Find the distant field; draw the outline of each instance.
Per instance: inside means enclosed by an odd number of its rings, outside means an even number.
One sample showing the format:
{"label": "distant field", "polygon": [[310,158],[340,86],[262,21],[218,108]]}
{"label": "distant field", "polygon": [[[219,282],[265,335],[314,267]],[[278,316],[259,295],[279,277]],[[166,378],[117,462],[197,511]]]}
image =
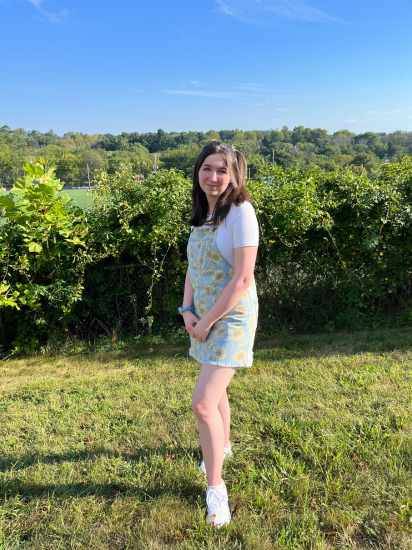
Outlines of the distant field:
{"label": "distant field", "polygon": [[[90,208],[92,204],[92,196],[91,192],[87,189],[68,189],[63,191],[66,194],[70,196],[70,197],[76,205],[84,209]],[[1,218],[0,221],[1,224]]]}
{"label": "distant field", "polygon": [[70,196],[74,203],[78,206],[84,209],[90,208],[92,204],[92,196],[91,192],[87,189],[68,189],[63,192]]}

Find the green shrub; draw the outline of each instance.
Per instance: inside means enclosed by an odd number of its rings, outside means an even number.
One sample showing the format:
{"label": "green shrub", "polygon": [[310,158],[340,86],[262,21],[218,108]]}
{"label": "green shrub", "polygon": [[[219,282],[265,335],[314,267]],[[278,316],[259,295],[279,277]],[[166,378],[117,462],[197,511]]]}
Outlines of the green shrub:
{"label": "green shrub", "polygon": [[261,226],[261,245],[257,268],[262,297],[262,320],[270,325],[291,327],[301,330],[329,328],[352,328],[365,325],[376,315],[394,311],[405,306],[411,295],[412,254],[411,245],[412,230],[411,201],[412,159],[406,158],[397,163],[383,166],[381,172],[372,177],[349,170],[324,171],[314,168],[307,170],[287,170],[267,165],[258,175],[259,181],[252,183],[251,188]]}
{"label": "green shrub", "polygon": [[99,175],[94,193],[94,206],[90,212],[89,223],[91,252],[95,261],[87,270],[85,299],[76,310],[79,321],[78,328],[83,336],[102,331],[116,338],[121,331],[136,334],[152,331],[153,324],[176,323],[176,308],[183,292],[182,281],[185,271],[185,252],[181,245],[188,239],[189,228],[186,222],[189,217],[191,184],[178,170],[161,170],[148,176],[145,180],[137,179],[128,165],[124,165],[113,175],[103,172]]}
{"label": "green shrub", "polygon": [[[123,165],[113,174],[104,171],[99,174],[93,194],[93,205],[86,215],[60,194],[61,184],[42,163],[26,166],[25,176],[18,180],[11,193],[0,198],[4,216],[0,229],[0,326],[2,342],[20,349],[38,346],[51,332],[64,329],[87,339],[103,333],[113,339],[126,334],[137,336],[164,331],[174,333],[181,322],[176,314],[176,306],[181,302],[187,262],[186,254],[191,203],[191,183],[180,171],[160,170],[142,179],[136,176],[129,164]],[[412,292],[412,158],[404,158],[398,162],[384,165],[371,176],[363,170],[342,169],[326,171],[316,167],[287,169],[261,162],[257,165],[255,179],[248,184],[259,221],[261,236],[256,272],[260,306],[260,328],[267,332],[285,329],[307,331],[358,328],[398,317],[401,324],[408,323]]]}
{"label": "green shrub", "polygon": [[82,210],[72,206],[67,197],[60,193],[63,185],[55,177],[52,169],[46,167],[45,162],[39,161],[33,164],[25,164],[24,176],[19,179],[9,193],[0,195],[0,207],[2,211],[2,223],[0,227],[0,325],[2,346],[8,347],[12,342],[16,350],[36,348],[56,327],[62,328],[75,303],[81,299],[83,287],[84,269],[89,258],[86,247],[87,227]]}

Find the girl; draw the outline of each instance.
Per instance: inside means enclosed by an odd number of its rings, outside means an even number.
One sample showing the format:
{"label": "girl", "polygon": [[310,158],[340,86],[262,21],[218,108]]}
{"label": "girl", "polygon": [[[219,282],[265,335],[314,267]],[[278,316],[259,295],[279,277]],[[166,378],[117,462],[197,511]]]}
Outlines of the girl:
{"label": "girl", "polygon": [[214,526],[219,527],[230,522],[231,517],[226,487],[222,477],[223,458],[231,454],[230,437],[230,410],[227,393],[227,388],[237,368],[252,366],[254,338],[257,324],[258,308],[254,271],[259,238],[259,231],[254,209],[245,188],[246,162],[242,154],[228,145],[212,142],[204,147],[195,164],[193,177],[191,233],[188,244],[188,267],[185,283],[183,304],[180,308],[191,343],[189,354],[200,363],[200,373],[193,395],[192,407],[198,421],[198,428],[203,458],[201,469],[207,474],[208,488],[206,493],[207,521]]}

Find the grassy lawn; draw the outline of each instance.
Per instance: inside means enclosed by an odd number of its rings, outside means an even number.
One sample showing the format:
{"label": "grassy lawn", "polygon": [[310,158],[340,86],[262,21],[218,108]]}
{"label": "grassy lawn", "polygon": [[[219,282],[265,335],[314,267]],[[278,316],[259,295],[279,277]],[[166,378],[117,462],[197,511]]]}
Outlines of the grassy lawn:
{"label": "grassy lawn", "polygon": [[363,333],[280,338],[258,345],[253,370],[238,372],[231,386],[234,458],[224,466],[233,512],[233,523],[217,532],[204,523],[204,478],[196,467],[200,457],[190,404],[197,367],[186,358],[185,349],[151,349],[36,357],[0,362],[0,548],[161,549],[167,547],[204,549],[287,549],[375,548],[403,550],[411,549],[411,455],[410,378],[412,362],[412,330],[400,330]]}
{"label": "grassy lawn", "polygon": [[[89,209],[92,205],[92,196],[91,192],[87,189],[67,189],[62,192],[69,195],[75,205],[76,205],[83,209]],[[0,225],[4,224],[4,219],[0,217]]]}
{"label": "grassy lawn", "polygon": [[92,196],[91,192],[87,189],[65,189],[63,192],[70,196],[70,197],[76,205],[83,209],[87,209],[91,207],[92,203]]}

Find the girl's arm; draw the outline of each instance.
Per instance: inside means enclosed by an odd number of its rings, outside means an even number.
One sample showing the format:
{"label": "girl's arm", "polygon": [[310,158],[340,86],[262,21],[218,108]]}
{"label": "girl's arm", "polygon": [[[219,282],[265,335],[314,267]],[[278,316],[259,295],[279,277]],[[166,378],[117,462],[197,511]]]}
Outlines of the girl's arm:
{"label": "girl's arm", "polygon": [[230,281],[223,289],[213,307],[202,317],[201,322],[205,329],[209,329],[222,317],[234,308],[240,300],[243,293],[247,290],[253,279],[254,275],[254,270],[258,247],[256,246],[247,246],[234,249],[234,258],[233,275]]}
{"label": "girl's arm", "polygon": [[190,279],[189,275],[189,271],[187,269],[186,273],[184,289],[183,303],[181,304],[184,306],[191,306],[193,303],[193,288]]}
{"label": "girl's arm", "polygon": [[[193,306],[193,288],[190,279],[188,269],[186,273],[183,301],[183,306]],[[192,334],[193,329],[195,325],[196,325],[198,321],[198,317],[193,313],[191,311],[183,312],[183,318],[185,326],[187,333]]]}

